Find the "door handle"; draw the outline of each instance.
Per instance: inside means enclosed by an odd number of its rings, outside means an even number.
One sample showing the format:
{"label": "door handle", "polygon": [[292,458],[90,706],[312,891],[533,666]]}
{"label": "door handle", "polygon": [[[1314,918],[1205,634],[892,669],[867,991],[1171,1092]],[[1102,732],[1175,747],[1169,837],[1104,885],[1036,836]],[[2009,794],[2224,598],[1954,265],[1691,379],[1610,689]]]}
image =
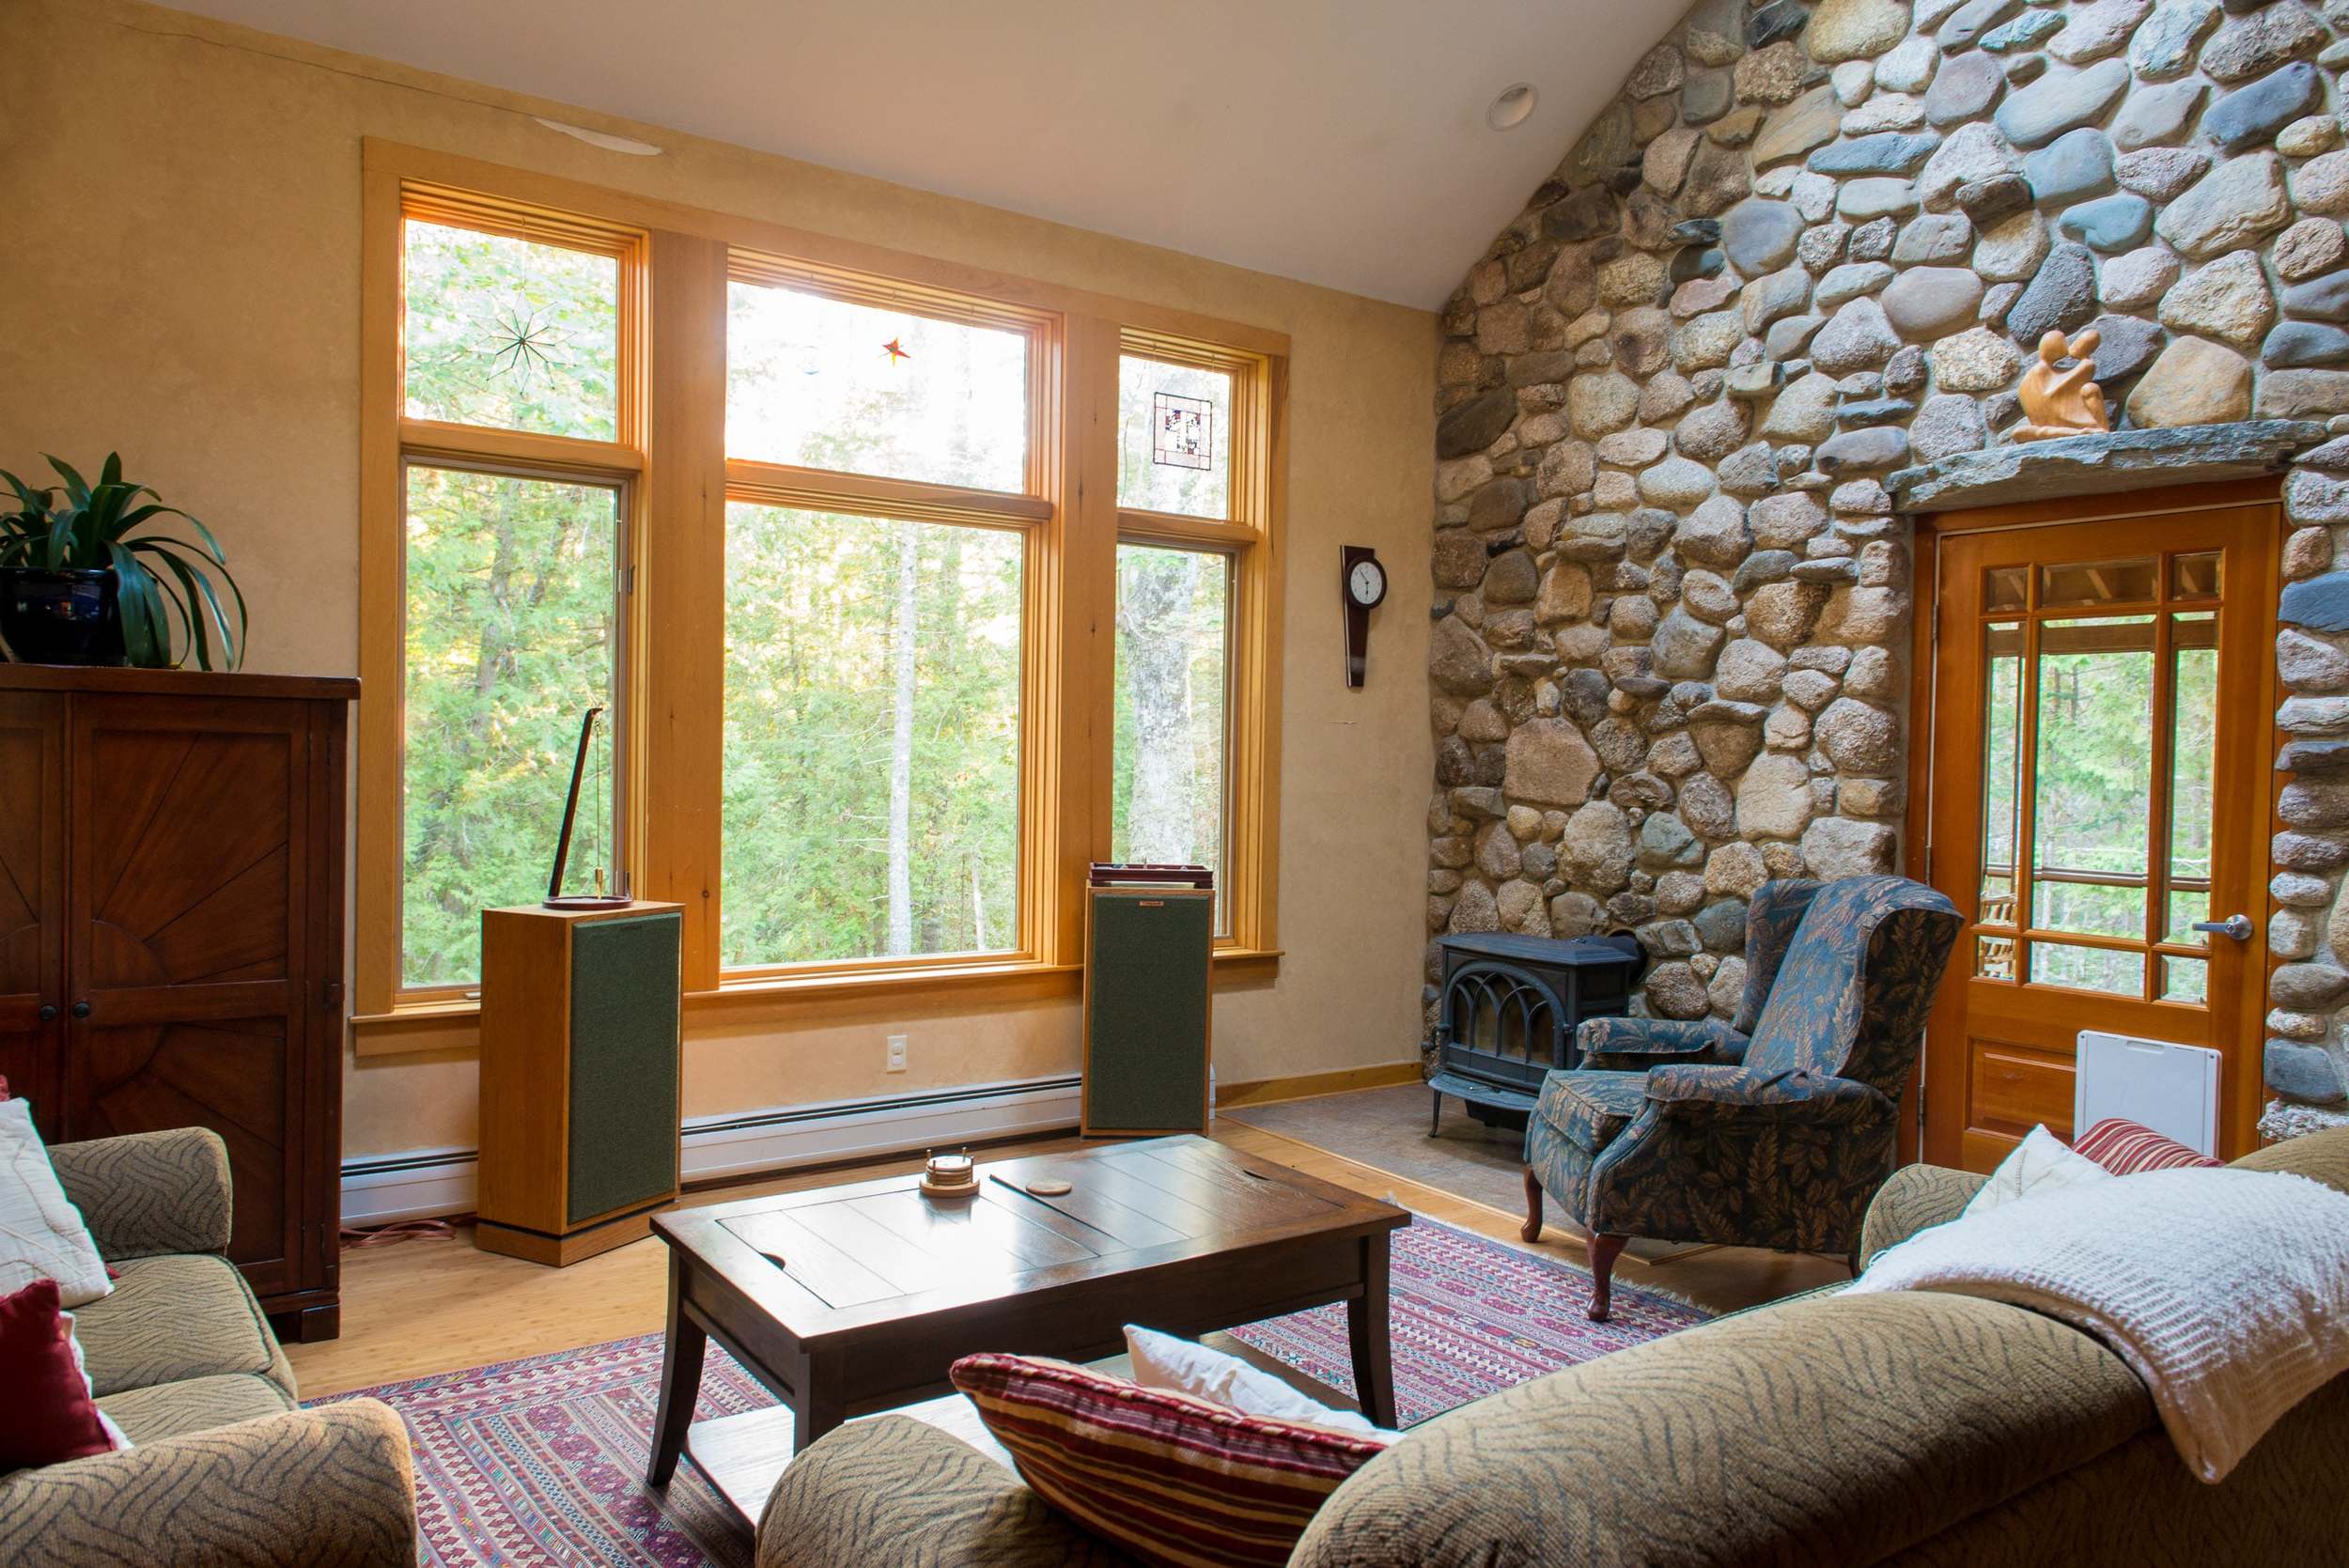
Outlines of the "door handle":
{"label": "door handle", "polygon": [[2246,914],[2237,913],[2222,921],[2205,921],[2194,923],[2192,929],[2198,932],[2215,936],[2224,936],[2238,941],[2248,941],[2253,934],[2253,924]]}
{"label": "door handle", "polygon": [[38,1010],[38,1019],[42,1022],[54,1021],[58,1017],[58,1008],[54,1004],[43,1003]]}
{"label": "door handle", "polygon": [[78,1019],[90,1017],[91,1012],[91,1005],[86,999],[72,1003],[70,1009],[71,1016]]}

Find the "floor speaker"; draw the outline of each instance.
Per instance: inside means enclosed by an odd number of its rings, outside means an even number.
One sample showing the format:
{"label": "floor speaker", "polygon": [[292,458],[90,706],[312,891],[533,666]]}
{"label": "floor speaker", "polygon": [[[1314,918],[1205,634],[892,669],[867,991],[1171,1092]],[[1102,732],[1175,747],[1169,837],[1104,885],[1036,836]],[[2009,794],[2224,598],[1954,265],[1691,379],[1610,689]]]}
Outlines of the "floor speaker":
{"label": "floor speaker", "polygon": [[1209,888],[1167,885],[1097,886],[1088,887],[1081,1132],[1086,1136],[1204,1133],[1208,1129],[1210,1043],[1209,972],[1213,943],[1215,899]]}
{"label": "floor speaker", "polygon": [[651,1214],[678,1193],[680,1108],[680,905],[640,902],[614,909],[576,910],[526,907],[485,911],[483,928],[477,1245],[482,1249],[560,1266],[646,1235]]}

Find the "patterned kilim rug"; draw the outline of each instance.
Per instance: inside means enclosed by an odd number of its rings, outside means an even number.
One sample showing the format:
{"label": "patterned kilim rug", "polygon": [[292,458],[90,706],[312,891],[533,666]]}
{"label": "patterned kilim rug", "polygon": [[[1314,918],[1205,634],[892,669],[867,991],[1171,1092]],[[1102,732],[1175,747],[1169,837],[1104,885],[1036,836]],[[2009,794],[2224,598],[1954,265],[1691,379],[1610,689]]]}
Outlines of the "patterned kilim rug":
{"label": "patterned kilim rug", "polygon": [[[656,1400],[661,1343],[657,1334],[364,1389],[335,1398],[377,1397],[402,1413],[413,1441],[425,1563],[468,1568],[507,1564],[653,1565],[673,1568],[748,1564],[751,1545],[720,1497],[687,1462],[663,1498],[640,1481]],[[1493,1391],[1705,1320],[1706,1312],[1618,1281],[1611,1322],[1593,1325],[1581,1314],[1590,1282],[1584,1270],[1417,1217],[1393,1238],[1391,1327],[1398,1407],[1407,1425]],[[1333,1306],[1243,1327],[1233,1336],[1334,1388],[1352,1390],[1344,1309]],[[706,1419],[764,1407],[773,1400],[723,1352],[711,1346],[696,1416]]]}

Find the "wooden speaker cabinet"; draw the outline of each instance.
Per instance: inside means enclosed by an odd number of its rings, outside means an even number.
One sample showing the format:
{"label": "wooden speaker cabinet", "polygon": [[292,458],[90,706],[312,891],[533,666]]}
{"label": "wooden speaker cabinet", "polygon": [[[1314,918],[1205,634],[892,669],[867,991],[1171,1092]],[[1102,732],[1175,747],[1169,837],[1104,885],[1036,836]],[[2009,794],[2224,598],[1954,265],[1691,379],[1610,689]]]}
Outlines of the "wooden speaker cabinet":
{"label": "wooden speaker cabinet", "polygon": [[677,1197],[680,1122],[680,905],[639,901],[615,909],[574,910],[532,906],[484,911],[476,1245],[486,1250],[559,1267],[647,1235],[651,1213]]}
{"label": "wooden speaker cabinet", "polygon": [[53,1143],[200,1126],[224,1138],[235,1189],[230,1252],[283,1337],[318,1341],[337,1333],[341,1078],[344,1027],[344,854],[348,704],[359,691],[352,679],[0,664],[0,1070]]}

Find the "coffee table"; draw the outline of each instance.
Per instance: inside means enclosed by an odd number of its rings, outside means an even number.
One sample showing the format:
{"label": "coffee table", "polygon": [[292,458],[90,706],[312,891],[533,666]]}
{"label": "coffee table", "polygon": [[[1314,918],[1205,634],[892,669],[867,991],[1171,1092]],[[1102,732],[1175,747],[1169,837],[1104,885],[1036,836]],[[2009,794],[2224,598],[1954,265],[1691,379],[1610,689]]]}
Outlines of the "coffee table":
{"label": "coffee table", "polygon": [[[999,1350],[1088,1361],[1123,1351],[1122,1326],[1131,1322],[1189,1338],[1342,1300],[1346,1304],[1355,1380],[1363,1414],[1381,1427],[1395,1424],[1388,1320],[1390,1235],[1410,1220],[1408,1211],[1192,1135],[981,1164],[979,1193],[955,1201],[924,1198],[912,1174],[658,1214],[652,1230],[671,1249],[667,1338],[647,1483],[665,1486],[682,1452],[754,1523],[785,1462],[849,1417],[951,1393],[948,1367],[964,1354]],[[779,1410],[692,1422],[708,1342],[713,1337],[782,1403]],[[1066,1194],[1034,1196],[1025,1184],[1066,1181]]]}

